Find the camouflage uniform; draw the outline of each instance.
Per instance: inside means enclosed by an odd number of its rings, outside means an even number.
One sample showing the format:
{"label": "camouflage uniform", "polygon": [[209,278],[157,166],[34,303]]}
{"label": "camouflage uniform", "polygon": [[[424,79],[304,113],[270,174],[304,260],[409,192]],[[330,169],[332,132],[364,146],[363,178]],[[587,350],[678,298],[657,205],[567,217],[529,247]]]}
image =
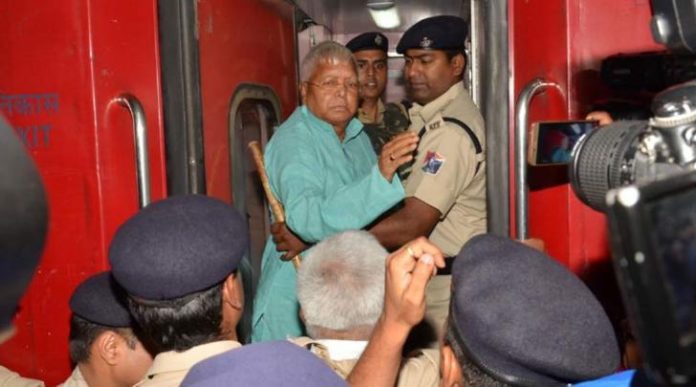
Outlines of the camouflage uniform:
{"label": "camouflage uniform", "polygon": [[378,115],[377,120],[373,120],[364,113],[362,109],[358,109],[358,119],[364,124],[364,130],[370,139],[376,154],[379,155],[384,144],[388,142],[393,137],[398,134],[403,132],[408,128],[409,124],[408,116],[403,105],[396,103],[390,103],[384,104],[380,99],[378,102]]}

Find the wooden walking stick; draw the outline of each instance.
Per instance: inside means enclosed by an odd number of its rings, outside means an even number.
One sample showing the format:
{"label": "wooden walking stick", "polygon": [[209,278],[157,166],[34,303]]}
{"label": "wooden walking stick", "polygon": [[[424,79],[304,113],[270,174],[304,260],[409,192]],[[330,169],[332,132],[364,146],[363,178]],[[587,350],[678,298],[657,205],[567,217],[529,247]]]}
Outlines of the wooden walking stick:
{"label": "wooden walking stick", "polygon": [[[263,189],[276,221],[279,222],[285,222],[284,210],[280,202],[277,200],[272,191],[269,183],[260,145],[257,141],[251,141],[248,145],[249,150],[256,165],[257,169]],[[299,270],[300,264],[300,255],[297,255],[291,259],[295,268]]]}

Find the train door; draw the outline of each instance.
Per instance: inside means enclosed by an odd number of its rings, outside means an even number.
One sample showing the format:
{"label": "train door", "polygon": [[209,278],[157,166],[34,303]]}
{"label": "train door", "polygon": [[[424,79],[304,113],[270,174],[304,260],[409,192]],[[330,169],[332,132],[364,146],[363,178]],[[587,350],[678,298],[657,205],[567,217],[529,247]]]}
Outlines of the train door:
{"label": "train door", "polygon": [[[510,93],[517,115],[512,122],[519,126],[520,113],[527,116],[522,129],[527,134],[531,121],[583,119],[594,103],[608,96],[608,89],[602,84],[599,71],[602,59],[614,54],[660,49],[653,41],[650,32],[650,1],[625,0],[609,2],[594,0],[546,2],[548,1],[513,1],[509,3],[510,36],[509,45],[511,76]],[[529,196],[528,224],[523,226],[526,230],[518,230],[523,223],[516,219],[517,232],[524,231],[529,236],[543,239],[550,254],[577,273],[587,272],[594,262],[606,262],[609,258],[607,234],[604,215],[582,204],[571,190],[566,167],[530,167],[526,167]],[[510,138],[515,138],[515,130],[510,130]],[[511,154],[516,154],[514,149],[511,143]]]}
{"label": "train door", "polygon": [[44,380],[50,385],[60,382],[69,372],[67,347],[68,299],[76,284],[86,276],[107,269],[106,253],[109,241],[120,223],[148,201],[166,196],[158,50],[157,9],[154,0],[100,1],[29,1],[0,3],[0,33],[4,38],[0,44],[0,111],[13,126],[36,162],[45,185],[49,204],[49,232],[42,262],[23,301],[16,319],[17,334],[0,348],[0,363],[25,374]]}
{"label": "train door", "polygon": [[[204,193],[232,203],[240,194],[234,191],[234,157],[230,105],[241,84],[252,83],[269,89],[271,96],[256,109],[266,115],[260,136],[294,109],[297,99],[293,5],[283,0],[238,0],[32,1],[0,3],[0,31],[5,38],[0,45],[0,113],[8,119],[35,159],[47,189],[50,221],[47,244],[41,264],[16,317],[17,335],[0,347],[0,363],[27,376],[44,380],[49,386],[62,382],[71,371],[68,356],[68,299],[75,286],[88,275],[108,269],[107,247],[118,225],[149,201],[180,193]],[[257,200],[251,223],[259,223],[260,213]]]}
{"label": "train door", "polygon": [[235,93],[230,106],[229,126],[230,136],[230,158],[232,162],[232,184],[235,207],[247,216],[250,240],[249,251],[242,267],[242,276],[245,285],[246,311],[240,327],[240,336],[246,338],[250,334],[251,322],[251,308],[261,269],[261,259],[267,236],[270,234],[270,214],[259,177],[259,172],[249,153],[248,144],[255,140],[264,149],[274,129],[279,124],[280,107],[278,98],[270,88],[251,84],[241,84]]}
{"label": "train door", "polygon": [[511,108],[509,138],[511,182],[510,201],[515,208],[511,213],[511,228],[517,236],[539,238],[544,241],[549,254],[581,277],[597,296],[613,323],[622,348],[626,345],[625,338],[631,335],[626,330],[625,315],[612,266],[605,215],[589,208],[578,199],[571,188],[567,166],[528,166],[526,162],[526,145],[531,123],[537,121],[583,119],[595,103],[610,96],[610,90],[602,82],[599,72],[602,60],[610,55],[659,49],[650,36],[650,4],[648,0],[618,0],[609,2],[597,0],[555,1],[509,1],[509,65],[511,73],[509,92]]}
{"label": "train door", "polygon": [[250,333],[251,306],[260,268],[261,255],[270,224],[269,214],[247,146],[252,139],[265,145],[275,126],[293,111],[297,103],[297,69],[295,27],[295,8],[290,2],[274,0],[263,1],[251,0],[207,0],[195,2],[195,22],[198,41],[200,72],[200,114],[203,118],[201,142],[203,149],[204,193],[231,203],[247,217],[251,243],[242,269],[245,286],[246,311],[238,331],[242,340]]}

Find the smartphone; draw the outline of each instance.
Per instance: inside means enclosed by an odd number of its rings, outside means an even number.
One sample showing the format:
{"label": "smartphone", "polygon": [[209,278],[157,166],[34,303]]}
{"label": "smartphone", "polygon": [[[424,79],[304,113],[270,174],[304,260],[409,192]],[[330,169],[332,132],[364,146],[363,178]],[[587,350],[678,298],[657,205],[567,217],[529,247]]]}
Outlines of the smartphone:
{"label": "smartphone", "polygon": [[535,166],[548,165],[561,165],[569,163],[572,149],[581,137],[598,126],[598,121],[560,121],[538,122],[533,123],[529,141],[528,154],[528,163]]}

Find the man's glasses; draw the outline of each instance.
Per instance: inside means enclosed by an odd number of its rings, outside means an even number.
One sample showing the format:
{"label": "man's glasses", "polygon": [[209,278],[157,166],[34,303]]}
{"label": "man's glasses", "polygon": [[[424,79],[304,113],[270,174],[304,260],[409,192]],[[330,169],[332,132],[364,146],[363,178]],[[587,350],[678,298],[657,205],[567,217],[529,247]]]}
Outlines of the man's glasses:
{"label": "man's glasses", "polygon": [[357,92],[359,88],[359,84],[357,80],[355,81],[347,81],[343,83],[336,79],[328,79],[323,81],[316,83],[318,82],[305,81],[309,84],[317,87],[328,92],[335,92],[341,89],[345,88],[349,92]]}

